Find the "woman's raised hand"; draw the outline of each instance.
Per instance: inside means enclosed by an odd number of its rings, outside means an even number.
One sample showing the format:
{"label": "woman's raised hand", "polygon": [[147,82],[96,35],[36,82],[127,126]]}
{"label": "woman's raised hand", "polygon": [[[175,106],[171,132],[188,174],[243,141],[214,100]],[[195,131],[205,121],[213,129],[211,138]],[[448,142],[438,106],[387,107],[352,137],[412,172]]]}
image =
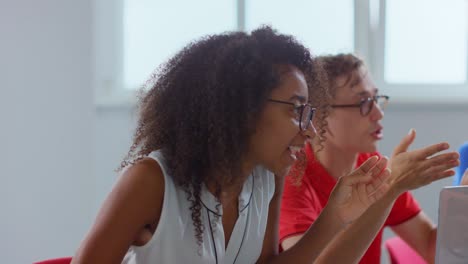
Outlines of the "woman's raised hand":
{"label": "woman's raised hand", "polygon": [[329,201],[327,206],[331,206],[335,210],[343,224],[349,224],[361,215],[369,206],[386,193],[389,187],[387,181],[390,176],[390,171],[387,167],[388,159],[385,157],[379,158],[376,156],[372,156],[358,168],[350,174],[339,179],[330,196]]}

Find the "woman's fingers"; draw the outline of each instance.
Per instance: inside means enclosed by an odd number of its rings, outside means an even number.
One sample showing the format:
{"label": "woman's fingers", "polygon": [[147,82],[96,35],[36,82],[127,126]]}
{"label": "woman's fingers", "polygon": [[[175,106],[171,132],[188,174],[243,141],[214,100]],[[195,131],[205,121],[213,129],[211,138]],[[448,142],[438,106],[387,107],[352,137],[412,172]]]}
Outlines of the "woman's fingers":
{"label": "woman's fingers", "polygon": [[345,176],[344,178],[346,185],[353,185],[359,183],[367,183],[371,181],[381,173],[386,167],[388,162],[388,158],[384,157],[377,161],[378,157],[374,156],[368,159],[368,160],[349,176]]}
{"label": "woman's fingers", "polygon": [[386,181],[390,176],[390,170],[387,168],[385,168],[388,159],[384,157],[382,161],[380,161],[371,169],[367,175],[371,178],[370,182],[365,182],[361,181],[357,186],[356,191],[360,201],[366,204],[370,204],[374,202],[379,198],[387,191],[389,186]]}
{"label": "woman's fingers", "polygon": [[456,170],[451,169],[449,170],[447,170],[437,175],[433,176],[433,181],[434,181],[445,178],[449,177],[454,176],[456,172],[454,171]]}
{"label": "woman's fingers", "polygon": [[373,178],[376,177],[381,174],[382,171],[387,167],[388,159],[387,157],[382,157],[370,170],[369,172],[372,176]]}
{"label": "woman's fingers", "polygon": [[381,172],[381,173],[372,179],[371,183],[367,185],[367,191],[369,195],[371,195],[380,188],[382,184],[386,184],[386,183],[389,178],[391,174],[391,173],[390,169],[386,168]]}
{"label": "woman's fingers", "polygon": [[385,183],[389,178],[391,173],[389,168],[385,168],[384,170],[380,171],[381,172],[377,175],[373,177],[371,182],[368,186],[368,190],[370,191],[374,191],[378,189],[379,188],[381,184]]}
{"label": "woman's fingers", "polygon": [[420,149],[414,151],[415,157],[419,159],[425,159],[439,152],[449,149],[449,144],[445,142],[436,144]]}
{"label": "woman's fingers", "polygon": [[366,186],[365,184],[359,184],[357,188],[357,194],[360,201],[365,205],[369,205],[370,201],[369,200],[369,194],[367,193]]}
{"label": "woman's fingers", "polygon": [[373,156],[369,158],[357,169],[356,173],[357,172],[361,172],[363,174],[367,174],[374,166],[378,161],[378,156]]}
{"label": "woman's fingers", "polygon": [[373,203],[377,200],[381,198],[390,188],[390,186],[388,183],[384,182],[384,183],[379,186],[379,187],[373,194],[369,195],[369,199],[371,203]]}
{"label": "woman's fingers", "polygon": [[444,172],[449,171],[453,168],[457,166],[458,166],[459,162],[458,160],[452,163],[444,164],[433,166],[425,170],[422,174],[428,176],[426,177],[431,178],[435,175],[439,175]]}
{"label": "woman's fingers", "polygon": [[454,164],[459,158],[459,154],[456,152],[449,152],[451,153],[446,153],[440,154],[430,158],[423,161],[423,167],[427,168],[431,167],[435,165],[448,164]]}

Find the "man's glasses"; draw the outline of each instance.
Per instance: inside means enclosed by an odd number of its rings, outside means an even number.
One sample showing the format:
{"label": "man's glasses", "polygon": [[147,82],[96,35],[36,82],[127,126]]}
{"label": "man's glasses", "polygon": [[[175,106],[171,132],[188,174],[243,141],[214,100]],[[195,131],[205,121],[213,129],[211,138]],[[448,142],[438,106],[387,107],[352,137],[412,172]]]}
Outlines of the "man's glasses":
{"label": "man's glasses", "polygon": [[267,101],[271,102],[289,105],[293,106],[296,113],[298,117],[299,125],[300,130],[303,131],[307,130],[311,125],[314,130],[316,130],[311,122],[313,118],[316,111],[316,108],[312,107],[312,105],[308,103],[299,105],[292,103],[292,102],[270,99]]}
{"label": "man's glasses", "polygon": [[374,104],[374,103],[383,111],[386,107],[388,103],[389,99],[389,96],[383,95],[379,95],[377,96],[369,97],[367,98],[363,98],[359,104],[336,105],[331,105],[332,108],[344,108],[359,107],[360,109],[360,113],[362,116],[366,116],[372,111]]}

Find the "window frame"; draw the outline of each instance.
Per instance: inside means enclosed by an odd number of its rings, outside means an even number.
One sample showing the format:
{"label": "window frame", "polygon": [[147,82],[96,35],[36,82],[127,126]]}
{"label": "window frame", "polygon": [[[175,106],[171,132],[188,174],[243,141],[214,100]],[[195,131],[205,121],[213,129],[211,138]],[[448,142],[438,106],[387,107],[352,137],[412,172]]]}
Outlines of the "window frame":
{"label": "window frame", "polygon": [[[467,73],[467,81],[463,84],[391,84],[384,81],[385,9],[385,0],[354,0],[354,18],[355,22],[354,35],[354,52],[363,57],[376,84],[382,92],[391,95],[392,99],[391,104],[405,104],[464,105],[468,100],[468,69]],[[95,77],[94,81],[95,103],[98,107],[135,106],[137,90],[123,88],[123,40],[123,12],[124,0],[93,0],[94,10],[94,67]],[[245,30],[245,14],[246,0],[237,0],[237,30]],[[449,89],[451,92],[440,92]]]}
{"label": "window frame", "polygon": [[[386,29],[385,25],[386,17],[386,0],[365,0],[369,13],[369,17],[376,15],[375,23],[370,22],[367,26],[370,44],[368,50],[369,69],[376,84],[381,91],[392,96],[392,103],[405,104],[462,104],[468,102],[468,68],[467,66],[466,79],[463,84],[423,83],[392,83],[386,82],[384,78],[385,66],[385,41]],[[372,2],[377,5],[372,7]]]}

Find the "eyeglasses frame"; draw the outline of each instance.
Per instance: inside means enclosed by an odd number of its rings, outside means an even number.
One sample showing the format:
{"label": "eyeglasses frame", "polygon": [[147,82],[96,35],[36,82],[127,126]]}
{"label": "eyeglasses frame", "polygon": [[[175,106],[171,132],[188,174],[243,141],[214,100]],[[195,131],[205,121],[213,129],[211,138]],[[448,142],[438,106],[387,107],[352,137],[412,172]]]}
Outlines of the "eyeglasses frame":
{"label": "eyeglasses frame", "polygon": [[[373,108],[374,104],[375,103],[376,105],[378,101],[378,99],[383,98],[385,99],[385,104],[383,108],[380,109],[383,110],[384,110],[390,98],[389,96],[385,95],[378,95],[374,96],[365,98],[362,99],[359,104],[352,104],[334,105],[330,105],[330,107],[335,108],[352,108],[359,107],[360,109],[360,113],[362,116],[366,116],[369,115]],[[367,113],[363,113],[363,105],[369,101],[373,101]]]}
{"label": "eyeglasses frame", "polygon": [[[312,128],[313,126],[312,121],[316,112],[317,109],[314,107],[309,103],[301,104],[299,105],[291,102],[273,99],[268,99],[269,102],[271,102],[283,104],[288,105],[292,105],[297,112],[300,113],[299,120],[299,127],[301,131],[306,131],[312,124]],[[306,106],[310,106],[311,111],[309,120],[303,129],[302,125],[302,115],[304,114],[304,110]]]}

